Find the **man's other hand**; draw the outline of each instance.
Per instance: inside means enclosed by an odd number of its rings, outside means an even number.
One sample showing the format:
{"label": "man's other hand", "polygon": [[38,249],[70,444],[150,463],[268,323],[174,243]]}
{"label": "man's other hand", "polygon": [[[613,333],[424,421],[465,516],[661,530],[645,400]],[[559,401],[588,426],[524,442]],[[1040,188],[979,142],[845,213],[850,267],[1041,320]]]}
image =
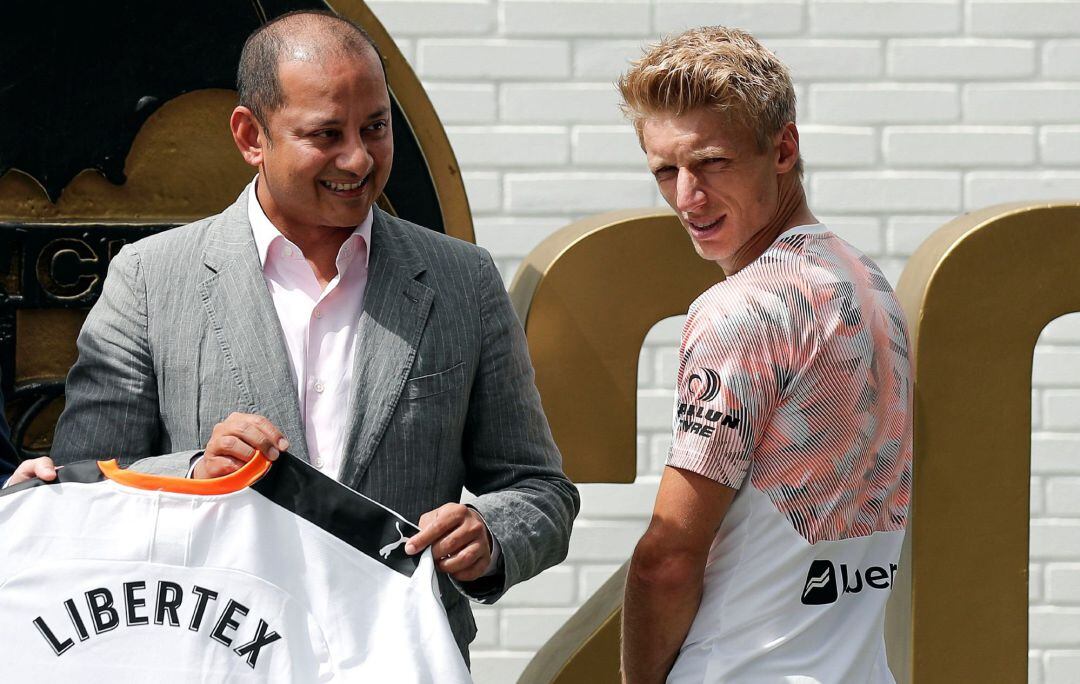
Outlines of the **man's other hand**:
{"label": "man's other hand", "polygon": [[491,540],[486,526],[480,515],[473,509],[458,503],[449,503],[422,515],[419,521],[420,532],[409,539],[405,546],[406,554],[416,554],[431,545],[437,569],[448,574],[457,581],[472,581],[482,576],[490,565],[491,557]]}
{"label": "man's other hand", "polygon": [[196,464],[191,476],[200,479],[220,477],[236,471],[252,458],[257,450],[262,453],[270,460],[275,460],[280,452],[289,449],[289,443],[281,431],[265,417],[253,414],[233,413],[215,426],[202,456]]}
{"label": "man's other hand", "polygon": [[41,457],[35,459],[27,460],[22,462],[4,485],[5,487],[17,484],[36,477],[44,481],[51,481],[56,478],[56,468],[51,458],[47,457]]}

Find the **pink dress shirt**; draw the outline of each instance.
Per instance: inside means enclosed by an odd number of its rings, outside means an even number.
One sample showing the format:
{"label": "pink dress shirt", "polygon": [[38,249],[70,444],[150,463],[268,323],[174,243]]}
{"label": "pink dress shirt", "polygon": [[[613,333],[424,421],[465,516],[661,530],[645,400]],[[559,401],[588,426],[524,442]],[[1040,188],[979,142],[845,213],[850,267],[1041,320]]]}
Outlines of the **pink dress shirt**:
{"label": "pink dress shirt", "polygon": [[312,464],[329,477],[339,480],[346,422],[348,417],[356,331],[364,299],[373,215],[371,211],[340,248],[336,260],[338,274],[322,290],[311,267],[298,247],[282,235],[266,216],[256,198],[255,179],[249,190],[248,216],[267,285],[283,331],[305,428],[307,449]]}
{"label": "pink dress shirt", "polygon": [[[338,274],[322,289],[300,249],[281,234],[266,216],[255,195],[257,177],[249,186],[248,216],[266,282],[283,331],[304,424],[309,457],[313,465],[329,477],[339,480],[343,456],[344,431],[349,414],[349,405],[357,325],[363,308],[373,215],[372,209],[341,247],[336,259]],[[491,557],[483,576],[490,576],[497,571],[501,547],[489,530]]]}

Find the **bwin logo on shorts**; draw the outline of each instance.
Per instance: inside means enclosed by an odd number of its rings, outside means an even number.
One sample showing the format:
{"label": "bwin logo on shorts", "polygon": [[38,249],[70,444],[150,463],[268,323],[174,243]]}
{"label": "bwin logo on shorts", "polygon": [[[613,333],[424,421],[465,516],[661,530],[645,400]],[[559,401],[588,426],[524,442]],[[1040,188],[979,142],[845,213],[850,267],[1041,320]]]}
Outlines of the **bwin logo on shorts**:
{"label": "bwin logo on shorts", "polygon": [[810,566],[801,599],[802,603],[806,605],[821,605],[835,602],[838,597],[838,592],[836,572],[833,563],[827,560],[815,560]]}
{"label": "bwin logo on shorts", "polygon": [[691,375],[687,381],[687,387],[691,395],[695,397],[698,401],[708,402],[716,398],[719,393],[721,386],[720,374],[715,370],[708,368],[701,368],[699,372]]}

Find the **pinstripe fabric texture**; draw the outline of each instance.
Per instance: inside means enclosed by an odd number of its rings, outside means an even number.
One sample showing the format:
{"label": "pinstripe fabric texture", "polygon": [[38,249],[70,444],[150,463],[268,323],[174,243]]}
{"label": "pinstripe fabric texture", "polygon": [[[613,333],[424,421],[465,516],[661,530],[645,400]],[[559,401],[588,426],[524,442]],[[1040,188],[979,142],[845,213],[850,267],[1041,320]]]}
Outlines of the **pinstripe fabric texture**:
{"label": "pinstripe fabric texture", "polygon": [[903,314],[886,279],[871,260],[822,227],[801,227],[785,233],[754,263],[707,291],[692,306],[683,332],[674,437],[668,464],[693,471],[738,490],[748,476],[806,541],[837,540],[904,529],[910,496],[912,441],[909,343]]}
{"label": "pinstripe fabric texture", "polygon": [[[365,304],[358,326],[351,398],[349,404],[341,482],[415,521],[428,510],[460,498],[463,486],[480,496],[474,503],[501,544],[506,581],[466,587],[472,596],[490,603],[511,586],[563,560],[578,504],[577,491],[561,471],[561,459],[543,415],[522,330],[490,256],[480,248],[392,217],[375,209]],[[284,431],[296,456],[307,460],[303,427],[282,333],[262,272],[247,216],[245,193],[223,213],[126,246],[112,262],[100,299],[88,316],[78,339],[79,358],[68,376],[66,407],[57,425],[52,457],[59,462],[116,457],[124,465],[153,455],[139,469],[182,476],[192,455],[206,444],[214,426],[234,411],[263,414]],[[444,597],[458,644],[467,644],[476,632],[470,611],[458,592],[444,586]]]}

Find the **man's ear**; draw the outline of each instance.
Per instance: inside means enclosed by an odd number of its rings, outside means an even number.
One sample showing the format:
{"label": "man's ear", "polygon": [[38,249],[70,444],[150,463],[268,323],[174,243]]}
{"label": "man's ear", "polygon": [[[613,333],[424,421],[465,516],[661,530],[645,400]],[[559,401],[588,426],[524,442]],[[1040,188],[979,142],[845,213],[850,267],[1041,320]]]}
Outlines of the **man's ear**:
{"label": "man's ear", "polygon": [[230,127],[234,141],[245,161],[251,166],[259,167],[263,159],[263,148],[268,143],[268,139],[263,130],[261,123],[249,108],[242,106],[238,106],[233,110],[230,120]]}
{"label": "man's ear", "polygon": [[799,133],[794,122],[788,122],[778,133],[775,139],[776,163],[776,170],[778,174],[786,173],[795,167],[800,157]]}

